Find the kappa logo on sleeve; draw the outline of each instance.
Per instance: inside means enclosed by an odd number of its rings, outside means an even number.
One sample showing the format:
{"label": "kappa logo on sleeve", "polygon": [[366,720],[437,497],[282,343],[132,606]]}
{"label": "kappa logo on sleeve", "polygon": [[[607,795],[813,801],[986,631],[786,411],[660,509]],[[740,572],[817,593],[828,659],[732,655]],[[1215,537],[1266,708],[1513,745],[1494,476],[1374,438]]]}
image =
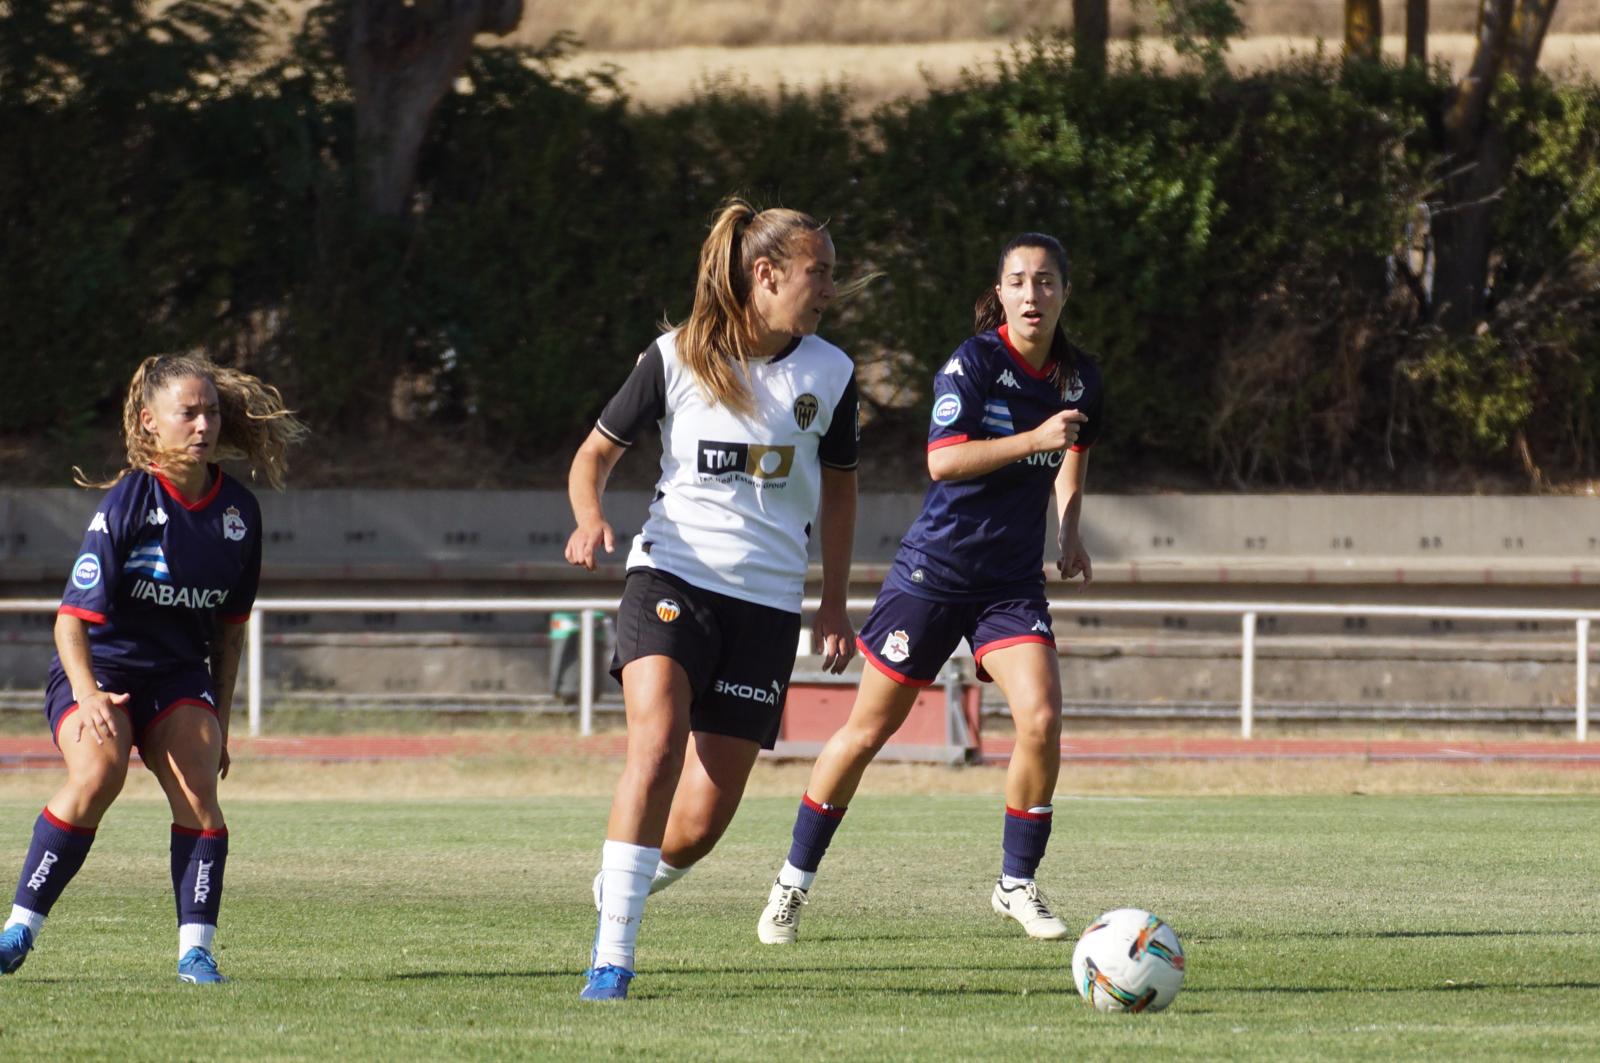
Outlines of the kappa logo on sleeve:
{"label": "kappa logo on sleeve", "polygon": [[109,534],[109,529],[105,513],[102,511],[95,513],[88,527],[87,532],[92,533],[98,532],[100,533]]}
{"label": "kappa logo on sleeve", "polygon": [[946,364],[941,371],[941,375],[949,375],[954,376],[958,375],[965,376],[964,371],[961,363],[958,358],[952,357]]}

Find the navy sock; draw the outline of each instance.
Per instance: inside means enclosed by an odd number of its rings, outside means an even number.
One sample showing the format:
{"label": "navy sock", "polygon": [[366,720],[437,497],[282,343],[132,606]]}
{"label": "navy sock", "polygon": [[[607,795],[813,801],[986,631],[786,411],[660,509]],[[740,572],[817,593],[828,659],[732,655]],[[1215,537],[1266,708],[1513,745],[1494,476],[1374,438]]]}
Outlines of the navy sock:
{"label": "navy sock", "polygon": [[843,807],[817,803],[807,793],[802,799],[793,831],[793,839],[787,862],[802,871],[815,872],[847,810]]}
{"label": "navy sock", "polygon": [[1003,835],[1003,874],[1014,878],[1033,879],[1045,853],[1051,829],[1053,813],[1019,810],[1006,806]]}
{"label": "navy sock", "polygon": [[74,826],[56,817],[46,807],[36,820],[30,845],[14,898],[14,905],[45,917],[85,861],[95,836],[95,829]]}
{"label": "navy sock", "polygon": [[223,885],[224,871],[228,849],[228,834],[226,828],[204,831],[174,825],[171,834],[171,871],[179,925],[192,924],[217,925]]}

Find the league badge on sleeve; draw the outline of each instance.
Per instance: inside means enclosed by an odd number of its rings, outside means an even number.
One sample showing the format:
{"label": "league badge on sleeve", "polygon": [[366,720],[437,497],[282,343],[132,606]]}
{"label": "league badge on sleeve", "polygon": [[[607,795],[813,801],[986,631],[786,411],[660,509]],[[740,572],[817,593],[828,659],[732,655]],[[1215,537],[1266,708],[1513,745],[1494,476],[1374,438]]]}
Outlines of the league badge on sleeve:
{"label": "league badge on sleeve", "polygon": [[962,410],[962,404],[960,398],[954,394],[946,394],[939,397],[933,408],[932,418],[935,424],[945,428],[954,423],[960,415]]}
{"label": "league badge on sleeve", "polygon": [[99,584],[101,577],[101,565],[97,555],[90,553],[84,553],[75,562],[72,574],[72,584],[79,590],[90,590]]}
{"label": "league badge on sleeve", "polygon": [[229,506],[224,512],[222,520],[222,529],[225,538],[232,541],[240,541],[244,539],[248,530],[237,507]]}

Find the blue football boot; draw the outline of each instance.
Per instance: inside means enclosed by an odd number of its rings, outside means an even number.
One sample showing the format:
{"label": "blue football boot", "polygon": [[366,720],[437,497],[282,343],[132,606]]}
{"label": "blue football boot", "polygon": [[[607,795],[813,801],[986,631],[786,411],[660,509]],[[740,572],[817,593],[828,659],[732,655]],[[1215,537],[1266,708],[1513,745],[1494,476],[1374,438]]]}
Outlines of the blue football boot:
{"label": "blue football boot", "polygon": [[178,964],[178,978],[181,982],[193,984],[218,984],[228,981],[219,973],[215,960],[210,951],[202,947],[196,946],[189,949],[180,960]]}
{"label": "blue football boot", "polygon": [[635,976],[634,972],[622,967],[608,964],[587,971],[588,983],[580,994],[580,999],[593,1001],[627,999],[629,984]]}
{"label": "blue football boot", "polygon": [[27,926],[19,923],[6,928],[0,935],[0,974],[9,974],[19,969],[33,945],[33,934]]}

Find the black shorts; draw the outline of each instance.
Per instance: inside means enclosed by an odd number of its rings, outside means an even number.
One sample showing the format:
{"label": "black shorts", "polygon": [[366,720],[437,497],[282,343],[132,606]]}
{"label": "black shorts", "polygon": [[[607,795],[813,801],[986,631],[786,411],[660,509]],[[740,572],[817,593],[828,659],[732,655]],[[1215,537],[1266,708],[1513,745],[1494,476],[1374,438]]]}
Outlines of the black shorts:
{"label": "black shorts", "polygon": [[655,655],[667,656],[684,667],[693,695],[690,718],[692,730],[749,739],[768,749],[774,746],[794,662],[801,621],[800,615],[698,588],[657,569],[635,568],[628,571],[617,620],[617,646],[610,673],[620,681],[623,667],[634,660]]}

